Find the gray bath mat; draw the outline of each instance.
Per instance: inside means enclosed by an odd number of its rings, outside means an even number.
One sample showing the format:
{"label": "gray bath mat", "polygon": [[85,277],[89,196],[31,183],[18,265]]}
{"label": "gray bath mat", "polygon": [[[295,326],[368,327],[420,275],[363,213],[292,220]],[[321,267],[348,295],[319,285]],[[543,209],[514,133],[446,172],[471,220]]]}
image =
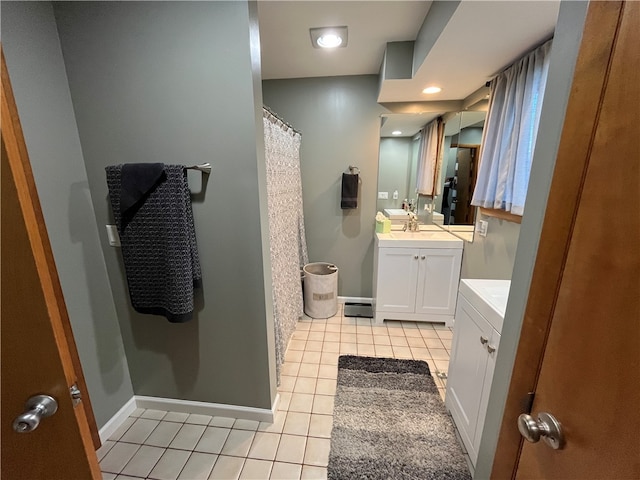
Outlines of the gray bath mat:
{"label": "gray bath mat", "polygon": [[454,432],[454,427],[441,399],[426,362],[420,361],[350,356],[340,356],[328,472],[328,480],[367,479],[393,480],[400,479],[437,479],[470,480],[471,476]]}

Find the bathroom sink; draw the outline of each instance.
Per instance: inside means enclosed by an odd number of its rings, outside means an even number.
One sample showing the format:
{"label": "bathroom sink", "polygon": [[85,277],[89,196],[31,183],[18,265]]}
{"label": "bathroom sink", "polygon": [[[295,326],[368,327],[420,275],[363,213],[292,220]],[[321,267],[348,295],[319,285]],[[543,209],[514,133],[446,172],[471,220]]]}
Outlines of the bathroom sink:
{"label": "bathroom sink", "polygon": [[385,234],[377,233],[378,246],[383,247],[397,247],[420,248],[462,248],[463,244],[462,240],[444,231],[440,230],[436,231],[430,230],[416,232],[402,231],[395,231]]}
{"label": "bathroom sink", "polygon": [[401,221],[403,222],[407,220],[408,216],[408,212],[403,209],[395,209],[391,208],[389,209],[384,209],[384,213],[392,222]]}
{"label": "bathroom sink", "polygon": [[499,333],[501,330],[510,289],[510,280],[480,279],[464,279],[460,281],[459,291],[485,318]]}

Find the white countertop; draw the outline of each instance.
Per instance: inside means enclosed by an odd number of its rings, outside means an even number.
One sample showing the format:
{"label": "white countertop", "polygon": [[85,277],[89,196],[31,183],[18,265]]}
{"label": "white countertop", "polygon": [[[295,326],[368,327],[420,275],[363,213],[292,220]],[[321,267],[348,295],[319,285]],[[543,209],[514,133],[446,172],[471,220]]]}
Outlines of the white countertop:
{"label": "white countertop", "polygon": [[500,333],[502,328],[510,287],[510,280],[478,279],[462,279],[460,282],[459,291],[476,310],[478,310],[495,329]]}
{"label": "white countertop", "polygon": [[408,232],[392,230],[390,233],[376,233],[376,241],[379,247],[414,248],[447,248],[462,249],[464,242],[455,236],[445,231],[439,230],[422,230],[418,232]]}

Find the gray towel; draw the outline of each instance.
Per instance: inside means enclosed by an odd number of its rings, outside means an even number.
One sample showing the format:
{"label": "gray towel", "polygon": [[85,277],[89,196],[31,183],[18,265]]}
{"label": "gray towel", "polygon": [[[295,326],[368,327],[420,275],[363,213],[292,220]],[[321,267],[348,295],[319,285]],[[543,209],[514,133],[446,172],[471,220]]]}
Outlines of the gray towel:
{"label": "gray towel", "polygon": [[113,214],[119,232],[130,297],[133,308],[141,313],[165,316],[170,322],[179,323],[192,319],[194,307],[194,287],[200,286],[201,276],[190,195],[184,166],[147,163],[106,166],[107,181]]}
{"label": "gray towel", "polygon": [[342,173],[341,198],[341,209],[353,209],[357,208],[358,188],[359,178],[359,174],[352,174]]}

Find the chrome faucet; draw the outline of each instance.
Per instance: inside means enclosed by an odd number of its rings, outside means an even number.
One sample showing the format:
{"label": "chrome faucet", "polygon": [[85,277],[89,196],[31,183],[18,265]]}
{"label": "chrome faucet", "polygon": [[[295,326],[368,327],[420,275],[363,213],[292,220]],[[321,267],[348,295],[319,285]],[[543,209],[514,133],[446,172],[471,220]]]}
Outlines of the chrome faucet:
{"label": "chrome faucet", "polygon": [[419,232],[419,225],[416,213],[410,212],[408,214],[409,219],[405,222],[403,229],[403,231],[405,231],[409,230],[411,232]]}

